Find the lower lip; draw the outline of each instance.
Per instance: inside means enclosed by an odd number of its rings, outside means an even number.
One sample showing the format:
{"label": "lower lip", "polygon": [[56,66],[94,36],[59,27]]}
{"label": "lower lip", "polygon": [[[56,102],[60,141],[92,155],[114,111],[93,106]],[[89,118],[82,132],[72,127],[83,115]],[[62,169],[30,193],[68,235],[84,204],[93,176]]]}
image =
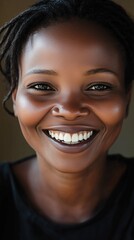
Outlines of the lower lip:
{"label": "lower lip", "polygon": [[98,133],[93,134],[88,140],[81,142],[77,144],[67,144],[60,142],[57,141],[48,136],[47,134],[43,132],[49,139],[54,146],[59,150],[63,152],[70,153],[79,153],[86,150],[92,143],[96,137]]}

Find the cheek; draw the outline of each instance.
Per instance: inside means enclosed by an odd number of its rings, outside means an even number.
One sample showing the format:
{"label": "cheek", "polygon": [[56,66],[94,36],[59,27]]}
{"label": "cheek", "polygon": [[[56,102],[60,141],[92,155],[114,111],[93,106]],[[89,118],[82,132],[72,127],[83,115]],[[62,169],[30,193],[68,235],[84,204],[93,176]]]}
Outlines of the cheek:
{"label": "cheek", "polygon": [[[18,120],[24,125],[29,126],[29,127],[34,126],[39,123],[48,112],[53,108],[54,103],[55,102],[46,100],[47,101],[38,101],[29,96],[27,96],[23,94],[18,94],[16,97],[16,108]],[[87,105],[92,108],[92,110],[105,125],[109,126],[113,126],[122,122],[126,115],[126,100],[125,96],[121,98],[118,94],[118,96],[113,96],[109,98],[97,101],[89,101],[91,102]]]}
{"label": "cheek", "polygon": [[113,126],[117,124],[122,123],[126,115],[126,104],[125,95],[124,98],[119,96],[112,96],[114,97],[106,100],[102,100],[100,101],[96,104],[97,108],[96,114],[100,119],[106,126]]}
{"label": "cheek", "polygon": [[23,125],[31,127],[37,125],[47,113],[51,109],[51,105],[45,102],[41,103],[39,103],[31,98],[24,95],[18,94],[18,96],[16,98],[16,110],[18,119]]}
{"label": "cheek", "polygon": [[118,137],[122,128],[123,121],[126,115],[126,109],[127,101],[125,95],[124,98],[119,96],[115,96],[111,99],[107,99],[107,101],[101,102],[103,101],[99,101],[97,108],[96,115],[101,121],[104,127],[104,129],[102,137],[100,141],[100,145],[102,146],[103,144],[103,151],[105,152],[111,147]]}

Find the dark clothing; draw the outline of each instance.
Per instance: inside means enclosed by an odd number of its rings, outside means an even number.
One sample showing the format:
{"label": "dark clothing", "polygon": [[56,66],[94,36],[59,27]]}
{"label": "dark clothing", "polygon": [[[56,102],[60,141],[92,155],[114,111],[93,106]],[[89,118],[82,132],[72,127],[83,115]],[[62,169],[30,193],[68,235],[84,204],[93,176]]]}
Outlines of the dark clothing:
{"label": "dark clothing", "polygon": [[[0,240],[7,240],[11,239],[16,240],[130,240],[134,239],[134,159],[126,159],[119,155],[118,157],[119,161],[124,161],[127,165],[127,169],[125,173],[122,177],[116,188],[102,209],[98,212],[96,216],[89,220],[83,223],[77,224],[67,225],[63,224],[56,224],[45,218],[41,216],[37,213],[28,205],[21,188],[20,188],[16,178],[13,173],[11,168],[12,164],[20,164],[18,163],[14,163],[10,164],[6,163],[1,165],[0,170]],[[28,158],[27,161],[31,161]]]}

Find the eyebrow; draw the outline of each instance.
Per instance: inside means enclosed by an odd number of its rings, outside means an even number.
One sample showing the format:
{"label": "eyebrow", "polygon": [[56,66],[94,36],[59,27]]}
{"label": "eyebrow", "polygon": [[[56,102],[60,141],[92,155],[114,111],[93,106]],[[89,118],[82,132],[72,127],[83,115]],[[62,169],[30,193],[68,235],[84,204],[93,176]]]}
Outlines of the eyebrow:
{"label": "eyebrow", "polygon": [[26,73],[26,75],[37,74],[44,74],[49,75],[58,76],[58,73],[53,70],[43,69],[32,69]]}
{"label": "eyebrow", "polygon": [[[52,76],[58,76],[58,73],[57,72],[53,70],[43,69],[32,69],[26,73],[26,75],[37,74],[44,74]],[[98,68],[96,69],[92,69],[85,72],[84,75],[85,76],[93,75],[99,73],[110,73],[115,75],[116,76],[117,76],[116,72],[115,72],[112,70],[105,68]]]}
{"label": "eyebrow", "polygon": [[106,73],[115,74],[113,75],[117,76],[117,73],[112,70],[105,68],[98,68],[96,69],[92,69],[85,72],[84,75],[87,76],[99,73]]}

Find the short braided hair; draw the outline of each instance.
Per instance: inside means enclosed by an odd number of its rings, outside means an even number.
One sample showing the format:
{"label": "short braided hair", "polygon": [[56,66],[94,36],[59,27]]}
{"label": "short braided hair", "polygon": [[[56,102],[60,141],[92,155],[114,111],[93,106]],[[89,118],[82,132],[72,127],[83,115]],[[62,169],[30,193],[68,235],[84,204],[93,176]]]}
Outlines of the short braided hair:
{"label": "short braided hair", "polygon": [[46,27],[57,22],[66,21],[74,17],[87,20],[95,22],[110,30],[123,48],[125,55],[126,68],[125,71],[125,85],[127,89],[133,81],[134,77],[134,23],[132,19],[121,6],[110,0],[41,0],[36,3],[10,21],[0,28],[0,69],[3,74],[8,82],[9,86],[8,92],[3,101],[3,105],[6,110],[11,113],[6,106],[6,101],[11,97],[12,93],[18,84],[19,74],[19,59],[23,48],[28,38],[33,32],[42,27]]}

